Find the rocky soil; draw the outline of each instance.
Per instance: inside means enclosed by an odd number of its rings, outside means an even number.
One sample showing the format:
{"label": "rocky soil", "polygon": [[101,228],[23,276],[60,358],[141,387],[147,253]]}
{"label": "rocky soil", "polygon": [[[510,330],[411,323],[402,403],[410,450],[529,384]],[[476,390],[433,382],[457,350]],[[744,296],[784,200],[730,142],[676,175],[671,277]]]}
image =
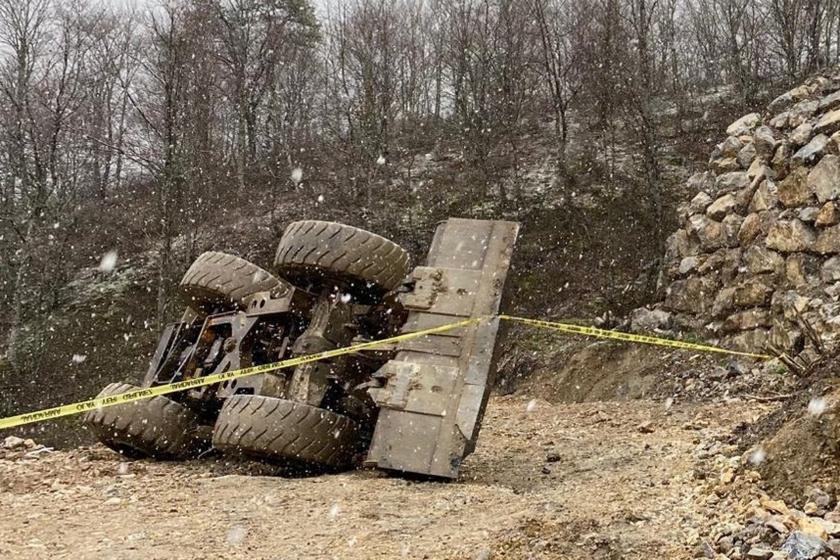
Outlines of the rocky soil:
{"label": "rocky soil", "polygon": [[[184,463],[128,461],[102,447],[34,453],[18,440],[0,454],[0,555],[4,558],[378,558],[382,557],[483,559],[556,558],[691,558],[730,546],[746,553],[754,547],[775,547],[778,541],[750,531],[752,514],[724,501],[743,495],[760,506],[759,474],[742,468],[742,453],[733,441],[735,431],[770,414],[777,404],[735,400],[728,403],[674,405],[660,401],[604,402],[558,405],[521,396],[493,397],[477,452],[466,461],[461,480],[449,483],[409,480],[369,471],[299,478],[276,476],[265,467],[210,458]],[[834,496],[814,495],[823,513],[833,506]],[[782,514],[770,510],[767,520]]]}

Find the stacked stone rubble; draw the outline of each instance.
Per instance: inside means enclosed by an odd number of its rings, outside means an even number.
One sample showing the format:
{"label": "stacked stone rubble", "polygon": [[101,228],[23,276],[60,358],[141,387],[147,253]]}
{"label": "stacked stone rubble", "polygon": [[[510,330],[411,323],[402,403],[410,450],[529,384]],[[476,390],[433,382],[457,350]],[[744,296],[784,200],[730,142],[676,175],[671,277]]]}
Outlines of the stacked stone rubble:
{"label": "stacked stone rubble", "polygon": [[728,126],[726,139],[714,148],[706,171],[690,177],[689,188],[697,194],[680,210],[681,228],[669,238],[664,271],[665,300],[661,308],[667,311],[669,326],[718,339],[724,344],[740,349],[759,350],[772,346],[799,350],[811,343],[802,330],[810,324],[827,345],[840,335],[840,133],[840,74],[815,78],[773,100],[766,114],[750,113]]}

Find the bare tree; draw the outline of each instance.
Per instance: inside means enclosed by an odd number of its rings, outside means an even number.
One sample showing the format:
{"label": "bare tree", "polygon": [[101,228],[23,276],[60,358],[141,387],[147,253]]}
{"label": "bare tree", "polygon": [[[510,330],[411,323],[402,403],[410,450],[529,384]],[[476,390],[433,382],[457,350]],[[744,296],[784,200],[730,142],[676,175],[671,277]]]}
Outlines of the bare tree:
{"label": "bare tree", "polygon": [[[316,28],[311,6],[300,0],[208,0],[209,7],[217,18],[220,47],[217,53],[229,76],[228,95],[236,114],[235,142],[236,148],[234,156],[240,190],[244,188],[246,167],[253,164],[257,158],[259,115],[275,77],[275,68],[281,64],[286,50],[292,43],[310,39]],[[205,2],[199,2],[201,8]]]}
{"label": "bare tree", "polygon": [[[32,280],[32,255],[46,200],[46,186],[35,181],[32,160],[30,118],[33,103],[32,90],[37,79],[36,72],[42,53],[48,9],[48,0],[3,0],[0,4],[0,43],[12,52],[2,74],[2,91],[9,110],[3,116],[5,125],[4,144],[8,171],[4,179],[2,216],[4,229],[13,240],[8,243],[3,261],[8,268],[5,275],[11,285],[9,290],[11,307],[9,331],[9,349],[14,348],[24,318],[24,305],[27,290]],[[16,356],[10,355],[12,363],[16,363]]]}
{"label": "bare tree", "polygon": [[803,22],[806,16],[806,0],[771,0],[769,6],[769,13],[774,26],[775,45],[784,64],[785,72],[790,79],[794,79],[799,76],[803,50],[804,29]]}
{"label": "bare tree", "polygon": [[581,60],[588,17],[586,3],[566,0],[533,0],[534,15],[537,25],[542,68],[540,75],[553,112],[555,134],[558,140],[557,157],[560,172],[565,173],[566,151],[569,138],[569,110],[582,85]]}

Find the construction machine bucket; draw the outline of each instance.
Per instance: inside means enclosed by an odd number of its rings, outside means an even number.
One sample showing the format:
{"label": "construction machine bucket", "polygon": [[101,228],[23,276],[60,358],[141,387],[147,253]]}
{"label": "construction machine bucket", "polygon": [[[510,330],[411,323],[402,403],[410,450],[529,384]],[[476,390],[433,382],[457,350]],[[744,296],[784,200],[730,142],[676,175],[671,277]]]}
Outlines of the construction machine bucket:
{"label": "construction machine bucket", "polygon": [[395,357],[376,373],[383,386],[369,391],[380,409],[366,464],[385,469],[450,478],[456,478],[463,459],[473,451],[495,374],[494,350],[499,327],[498,314],[519,224],[510,222],[460,219],[449,219],[437,228],[425,266],[416,267],[412,274],[413,289],[399,297],[409,314],[401,332],[413,332],[454,322],[470,317],[493,317],[464,327],[399,343]]}

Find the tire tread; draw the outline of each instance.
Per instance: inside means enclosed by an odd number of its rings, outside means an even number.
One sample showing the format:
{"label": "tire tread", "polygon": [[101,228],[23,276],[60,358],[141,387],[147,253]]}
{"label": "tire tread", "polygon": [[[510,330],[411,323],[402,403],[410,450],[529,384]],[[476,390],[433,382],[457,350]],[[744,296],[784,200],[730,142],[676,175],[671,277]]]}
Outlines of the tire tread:
{"label": "tire tread", "polygon": [[234,452],[253,457],[337,469],[350,466],[358,443],[359,433],[356,424],[347,417],[328,410],[293,401],[256,395],[236,395],[227,399],[218,417],[213,434],[213,446],[224,452]]}

